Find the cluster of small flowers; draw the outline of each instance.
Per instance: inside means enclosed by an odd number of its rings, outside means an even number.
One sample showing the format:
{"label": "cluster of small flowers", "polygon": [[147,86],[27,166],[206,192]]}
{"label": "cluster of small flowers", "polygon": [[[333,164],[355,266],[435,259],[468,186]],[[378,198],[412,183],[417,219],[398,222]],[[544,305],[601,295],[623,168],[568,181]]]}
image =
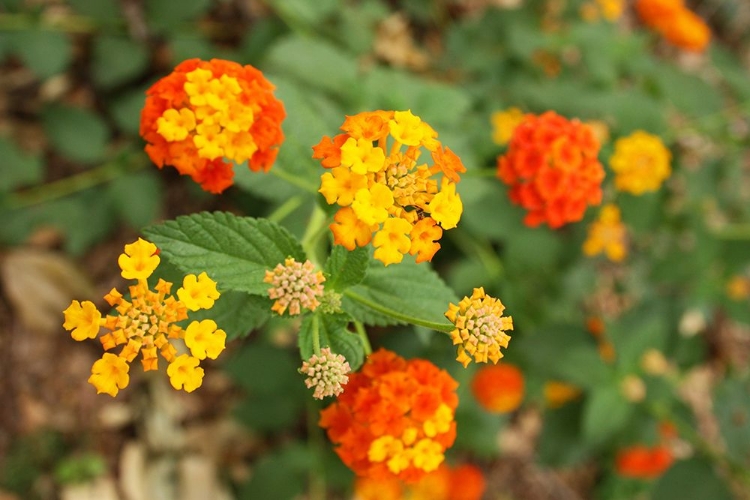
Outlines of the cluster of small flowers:
{"label": "cluster of small flowers", "polygon": [[551,111],[539,115],[527,114],[524,119],[514,130],[507,153],[497,159],[497,176],[511,188],[509,194],[511,201],[524,207],[528,212],[524,219],[526,225],[534,227],[546,222],[551,228],[558,228],[567,223],[581,220],[587,207],[600,204],[602,196],[601,183],[605,176],[604,169],[597,159],[599,144],[590,127],[576,120],[569,120]]}
{"label": "cluster of small flowers", "polygon": [[489,412],[500,414],[515,411],[523,401],[524,395],[524,376],[520,369],[510,364],[502,364],[482,367],[474,374],[471,384],[471,391],[480,406]]}
{"label": "cluster of small flowers", "polygon": [[285,116],[284,106],[273,95],[274,86],[254,67],[217,59],[206,61],[191,59],[179,64],[172,73],[156,82],[147,92],[147,99],[141,115],[140,134],[147,142],[146,151],[156,166],[173,165],[182,175],[189,175],[207,191],[218,194],[233,184],[233,166],[224,159],[239,163],[246,162],[252,171],[268,171],[276,158],[278,145],[284,140],[281,123]]}
{"label": "cluster of small flowers", "polygon": [[[456,185],[465,169],[458,156],[438,141],[436,132],[426,123],[409,111],[373,111],[347,117],[341,128],[344,132],[331,138],[326,136],[314,148],[314,158],[320,159],[322,166],[331,170],[322,175],[320,190],[328,204],[337,204],[341,207],[336,214],[330,228],[334,236],[334,242],[350,250],[367,245],[371,240],[375,248],[374,257],[387,265],[400,262],[406,253],[416,256],[417,262],[430,261],[440,247],[439,240],[444,229],[456,227],[463,210],[462,202],[456,191]],[[434,165],[419,164],[422,146],[430,153]],[[433,176],[441,173],[442,177],[440,184]]]}
{"label": "cluster of small flowers", "polygon": [[[147,281],[160,262],[155,244],[139,238],[136,242],[126,245],[118,260],[123,278],[137,280],[136,284],[129,288],[130,302],[114,288],[104,298],[119,314],[103,317],[92,302],[74,300],[64,312],[64,328],[70,331],[73,338],[79,341],[96,338],[102,328],[110,331],[99,337],[104,350],[108,351],[119,345],[126,344],[118,355],[107,353],[93,365],[89,382],[96,387],[98,393],[106,393],[114,396],[129,383],[129,363],[141,352],[144,371],[159,369],[157,350],[169,364],[167,371],[172,387],[191,392],[201,385],[204,373],[198,362],[208,357],[214,360],[225,348],[226,333],[212,320],[192,321],[185,330],[176,323],[189,318],[186,312],[212,308],[216,299],[220,296],[215,283],[204,272],[197,276],[190,274],[186,276],[175,297],[170,295],[172,284],[161,279],[157,283],[154,291],[150,290]],[[191,354],[178,355],[170,339],[183,339]]]}
{"label": "cluster of small flowers", "polygon": [[666,470],[670,468],[674,460],[671,450],[667,446],[660,444],[650,447],[645,445],[637,444],[623,449],[619,451],[616,457],[616,469],[619,474],[626,477],[641,479],[653,479],[662,475]]}
{"label": "cluster of small flowers", "polygon": [[486,482],[481,470],[476,466],[469,464],[453,467],[444,463],[435,471],[427,474],[414,484],[406,484],[395,478],[377,480],[365,477],[358,478],[355,483],[355,499],[360,500],[480,500],[486,488]]}
{"label": "cluster of small flowers", "polygon": [[636,0],[635,7],[638,15],[645,24],[658,32],[667,40],[674,45],[691,51],[700,52],[704,51],[710,41],[711,33],[707,24],[697,15],[686,7],[683,0]]}
{"label": "cluster of small flowers", "polygon": [[458,384],[448,373],[426,360],[414,359],[408,361],[389,351],[381,349],[368,357],[360,372],[351,375],[344,391],[334,403],[321,412],[320,426],[326,429],[330,440],[337,445],[335,450],[344,463],[358,475],[378,480],[396,478],[411,483],[419,480],[427,473],[435,471],[444,460],[444,451],[453,444],[456,434],[454,414],[459,400],[455,392]]}
{"label": "cluster of small flowers", "polygon": [[608,21],[613,22],[620,18],[624,12],[625,6],[624,0],[588,0],[582,4],[580,10],[581,16],[585,21],[592,22],[599,20],[600,17]]}
{"label": "cluster of small flowers", "polygon": [[314,311],[320,304],[319,298],[323,296],[325,277],[321,271],[316,272],[313,263],[307,259],[303,264],[290,257],[285,259],[285,264],[279,264],[272,270],[267,270],[263,281],[273,286],[268,291],[270,299],[276,299],[271,309],[281,315],[286,311],[291,315],[300,315],[303,309]]}
{"label": "cluster of small flowers", "polygon": [[333,353],[329,347],[325,347],[320,350],[320,355],[314,354],[307,360],[298,371],[307,376],[305,383],[308,388],[314,388],[313,398],[322,399],[329,396],[337,396],[343,392],[344,388],[348,381],[348,374],[351,370],[350,366],[343,355]]}

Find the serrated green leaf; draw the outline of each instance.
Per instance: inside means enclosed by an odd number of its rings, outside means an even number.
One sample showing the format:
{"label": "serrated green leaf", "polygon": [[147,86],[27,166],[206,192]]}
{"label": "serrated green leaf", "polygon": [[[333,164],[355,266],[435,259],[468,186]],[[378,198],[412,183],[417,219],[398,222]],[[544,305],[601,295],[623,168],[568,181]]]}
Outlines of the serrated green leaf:
{"label": "serrated green leaf", "polygon": [[154,171],[150,170],[118,177],[107,186],[108,194],[113,203],[113,207],[119,216],[135,229],[139,229],[155,220],[161,207],[162,193],[159,177]]}
{"label": "serrated green leaf", "polygon": [[272,303],[270,299],[262,296],[248,294],[244,292],[229,291],[222,293],[211,309],[198,311],[190,314],[190,320],[213,319],[219,327],[226,332],[228,341],[245,337],[265,323],[270,317]]}
{"label": "serrated green leaf", "polygon": [[13,142],[0,136],[0,156],[3,160],[3,167],[0,173],[0,191],[11,191],[16,188],[21,186],[35,183],[41,181],[43,176],[43,166],[41,157],[29,154],[23,151]]}
{"label": "serrated green leaf", "polygon": [[735,498],[724,481],[717,474],[715,465],[703,458],[694,458],[677,463],[662,476],[654,486],[651,498],[662,500],[731,500]]}
{"label": "serrated green leaf", "polygon": [[70,62],[72,55],[71,43],[67,35],[61,32],[40,30],[22,31],[8,34],[12,51],[17,53],[21,58],[26,66],[30,69],[41,79],[45,79],[65,70]]}
{"label": "serrated green leaf", "polygon": [[583,422],[583,436],[586,442],[596,445],[601,444],[623,429],[628,423],[633,411],[633,407],[631,403],[625,400],[618,387],[614,385],[604,387],[594,390],[584,403]]}
{"label": "serrated green leaf", "polygon": [[247,391],[250,397],[272,397],[287,393],[290,397],[304,394],[303,378],[297,371],[300,364],[289,351],[268,345],[254,343],[245,345],[241,350],[233,354],[224,364],[224,369],[241,387]]}
{"label": "serrated green leaf", "polygon": [[129,81],[141,74],[147,66],[148,60],[148,50],[144,45],[123,36],[109,35],[101,35],[95,38],[93,49],[92,75],[95,82],[102,87],[112,87]]}
{"label": "serrated green leaf", "polygon": [[267,294],[268,285],[263,282],[266,270],[271,269],[291,256],[298,261],[306,260],[301,246],[286,229],[268,220],[236,216],[227,212],[202,213],[186,216],[144,229],[144,234],[161,249],[161,254],[184,272],[193,273],[207,272],[218,284],[220,290],[235,290],[260,295]]}
{"label": "serrated green leaf", "polygon": [[365,247],[357,248],[353,251],[349,251],[341,245],[335,245],[328,260],[325,265],[324,271],[330,276],[326,282],[326,287],[338,292],[342,292],[347,288],[355,285],[361,282],[365,277],[370,259],[369,252]]}
{"label": "serrated green leaf", "polygon": [[573,345],[563,350],[558,352],[558,357],[554,360],[553,369],[556,376],[577,386],[594,389],[611,381],[614,375],[612,369],[604,363],[596,349],[590,345]]}
{"label": "serrated green leaf", "polygon": [[378,261],[373,261],[364,280],[360,284],[345,290],[341,308],[363,323],[383,326],[388,325],[411,323],[436,329],[444,330],[452,325],[445,318],[444,314],[450,302],[457,303],[458,299],[455,294],[429,266],[422,264],[416,264],[411,258],[405,258],[403,262],[385,267]]}
{"label": "serrated green leaf", "polygon": [[106,124],[99,116],[88,110],[80,108],[56,104],[48,107],[42,114],[42,121],[46,135],[57,151],[70,160],[88,164],[100,161],[104,158],[109,135],[109,131]]}
{"label": "serrated green leaf", "polygon": [[346,326],[351,322],[351,318],[344,314],[315,314],[306,316],[300,328],[298,342],[302,359],[307,360],[314,354],[313,341],[313,331],[317,328],[321,347],[330,347],[333,352],[344,356],[349,363],[352,371],[356,371],[364,361],[364,351],[361,342],[356,334],[349,331]]}

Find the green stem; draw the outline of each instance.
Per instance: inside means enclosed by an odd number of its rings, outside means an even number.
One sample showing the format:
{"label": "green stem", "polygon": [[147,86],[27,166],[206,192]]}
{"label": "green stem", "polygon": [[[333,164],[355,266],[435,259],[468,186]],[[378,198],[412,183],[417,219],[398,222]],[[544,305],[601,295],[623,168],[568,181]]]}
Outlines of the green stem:
{"label": "green stem", "polygon": [[363,324],[359,321],[355,321],[354,324],[358,334],[361,344],[362,344],[365,355],[368,356],[372,353],[372,348],[370,342]]}
{"label": "green stem", "polygon": [[325,500],[327,496],[325,474],[325,469],[322,465],[323,461],[322,457],[325,444],[320,427],[318,425],[319,414],[317,405],[311,398],[307,398],[306,412],[307,416],[308,442],[316,459],[310,469],[309,480],[309,496],[310,500]]}
{"label": "green stem", "polygon": [[57,18],[53,21],[46,20],[27,14],[20,13],[18,14],[0,14],[0,31],[25,31],[29,30],[48,31],[57,31],[67,33],[90,33],[96,31],[96,25],[91,19],[81,16],[67,15],[64,17]]}
{"label": "green stem", "polygon": [[319,326],[320,319],[318,314],[314,314],[312,318],[312,334],[313,348],[314,354],[319,356],[321,348],[320,347],[320,335],[319,331],[320,325]]}
{"label": "green stem", "polygon": [[277,223],[281,221],[291,214],[295,210],[301,205],[303,201],[303,197],[300,195],[291,198],[286,201],[281,205],[274,210],[267,218],[269,220]]}
{"label": "green stem", "polygon": [[458,227],[448,233],[451,240],[460,248],[462,252],[468,256],[474,255],[482,264],[487,272],[487,280],[492,281],[498,279],[503,275],[504,269],[502,262],[487,239],[479,236],[469,234]]}
{"label": "green stem", "polygon": [[277,165],[274,165],[269,171],[270,173],[283,180],[303,190],[317,195],[318,190],[318,186],[307,181],[303,178],[288,172],[282,169]]}
{"label": "green stem", "polygon": [[382,314],[403,322],[432,329],[444,333],[448,334],[456,327],[451,323],[440,323],[418,318],[396,311],[368,299],[356,293],[351,288],[344,291],[343,294],[358,303]]}
{"label": "green stem", "polygon": [[[114,161],[65,178],[8,195],[4,204],[7,209],[19,209],[56,200],[110,181],[127,173],[135,172],[149,163],[145,161],[135,161],[132,157],[125,161]],[[138,159],[144,158],[138,154]]]}
{"label": "green stem", "polygon": [[304,234],[302,238],[301,244],[308,258],[318,267],[322,267],[320,264],[321,261],[318,257],[318,245],[322,236],[328,230],[327,218],[325,212],[317,205],[315,205]]}
{"label": "green stem", "polygon": [[720,229],[716,230],[714,234],[718,239],[733,241],[741,241],[750,240],[750,224],[728,224]]}

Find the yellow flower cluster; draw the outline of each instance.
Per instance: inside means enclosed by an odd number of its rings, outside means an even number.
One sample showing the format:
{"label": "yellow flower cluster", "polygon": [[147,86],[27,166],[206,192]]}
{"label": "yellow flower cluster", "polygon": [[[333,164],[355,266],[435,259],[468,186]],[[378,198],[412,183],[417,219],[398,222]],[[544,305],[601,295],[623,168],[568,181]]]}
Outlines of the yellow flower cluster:
{"label": "yellow flower cluster", "polygon": [[581,17],[586,21],[591,22],[598,21],[600,17],[612,22],[616,21],[622,16],[625,6],[624,0],[589,0],[582,5],[580,11]]}
{"label": "yellow flower cluster", "polygon": [[629,136],[618,139],[615,143],[615,150],[613,156],[609,159],[609,164],[615,174],[615,186],[617,190],[639,195],[649,191],[656,191],[671,174],[670,162],[671,154],[659,137],[643,131],[636,131]]}
{"label": "yellow flower cluster", "polygon": [[492,138],[493,142],[499,145],[506,145],[510,140],[516,127],[522,122],[526,113],[515,107],[493,113],[491,117],[491,122],[493,127]]}
{"label": "yellow flower cluster", "polygon": [[601,208],[598,220],[592,223],[588,229],[588,236],[583,245],[583,253],[588,256],[593,256],[601,253],[605,253],[608,259],[614,262],[620,262],[626,257],[627,253],[626,242],[627,244],[627,233],[626,228],[621,221],[621,217],[620,210],[614,204],[608,204]]}
{"label": "yellow flower cluster", "polygon": [[[336,244],[340,244],[350,250],[367,245],[372,240],[375,249],[374,257],[387,265],[400,262],[406,253],[416,255],[417,262],[430,261],[440,247],[439,240],[444,229],[451,229],[457,225],[463,210],[462,202],[456,191],[456,184],[465,168],[456,154],[441,145],[434,130],[426,123],[409,111],[373,111],[347,117],[341,129],[345,132],[332,138],[326,136],[314,148],[313,158],[321,159],[322,166],[330,170],[321,176],[320,191],[328,203],[341,206],[330,227]],[[419,162],[423,147],[429,151],[433,162],[432,166]],[[432,176],[442,173],[442,181],[438,183]]]}
{"label": "yellow flower cluster", "polygon": [[450,303],[449,308],[445,315],[456,327],[450,334],[454,345],[457,345],[457,361],[461,362],[465,367],[473,360],[478,363],[487,363],[489,359],[496,364],[503,356],[500,348],[507,348],[511,337],[505,332],[513,329],[512,317],[502,316],[505,308],[501,301],[485,294],[484,289],[480,287],[474,289],[471,297],[465,297],[456,305]]}
{"label": "yellow flower cluster", "polygon": [[[114,397],[129,384],[129,365],[140,352],[144,371],[158,369],[158,352],[169,364],[167,371],[172,387],[191,392],[201,385],[204,373],[198,362],[208,357],[214,360],[225,347],[226,334],[213,320],[193,321],[183,330],[177,323],[188,318],[188,312],[212,308],[219,295],[215,283],[204,272],[197,276],[190,274],[186,276],[175,297],[170,294],[172,284],[160,279],[152,291],[146,281],[161,262],[154,244],[139,238],[136,242],[126,245],[118,260],[122,276],[138,282],[129,288],[130,301],[114,288],[104,297],[117,314],[103,317],[92,302],[74,300],[64,312],[64,327],[78,341],[96,338],[102,328],[109,331],[99,337],[105,352],[124,344],[118,356],[108,352],[94,363],[89,383],[95,386],[98,393],[107,393]],[[178,354],[170,339],[183,339],[191,354]]]}

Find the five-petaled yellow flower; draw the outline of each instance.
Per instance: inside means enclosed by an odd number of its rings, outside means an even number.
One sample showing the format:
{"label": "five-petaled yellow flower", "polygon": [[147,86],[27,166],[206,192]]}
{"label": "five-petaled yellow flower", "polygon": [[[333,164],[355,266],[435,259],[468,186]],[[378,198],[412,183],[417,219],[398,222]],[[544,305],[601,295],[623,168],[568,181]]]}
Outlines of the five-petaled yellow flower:
{"label": "five-petaled yellow flower", "polygon": [[[79,341],[96,338],[102,328],[108,331],[99,337],[104,350],[109,351],[120,345],[124,345],[119,354],[107,352],[93,366],[89,382],[96,387],[98,393],[106,393],[114,397],[129,384],[129,364],[140,353],[144,371],[158,369],[158,352],[169,364],[167,372],[174,388],[191,392],[201,385],[204,373],[198,361],[208,357],[214,360],[225,347],[226,334],[213,320],[193,321],[184,331],[177,323],[188,318],[187,310],[211,309],[220,295],[215,284],[204,272],[197,276],[189,273],[175,295],[170,295],[172,284],[160,279],[152,291],[146,281],[161,262],[154,244],[139,238],[136,242],[126,245],[118,260],[122,276],[137,282],[129,288],[130,299],[126,298],[114,288],[104,297],[116,314],[103,316],[92,302],[74,300],[64,312],[64,328],[70,331],[73,338]],[[177,350],[170,341],[174,339],[183,339],[191,354],[177,355]]]}

